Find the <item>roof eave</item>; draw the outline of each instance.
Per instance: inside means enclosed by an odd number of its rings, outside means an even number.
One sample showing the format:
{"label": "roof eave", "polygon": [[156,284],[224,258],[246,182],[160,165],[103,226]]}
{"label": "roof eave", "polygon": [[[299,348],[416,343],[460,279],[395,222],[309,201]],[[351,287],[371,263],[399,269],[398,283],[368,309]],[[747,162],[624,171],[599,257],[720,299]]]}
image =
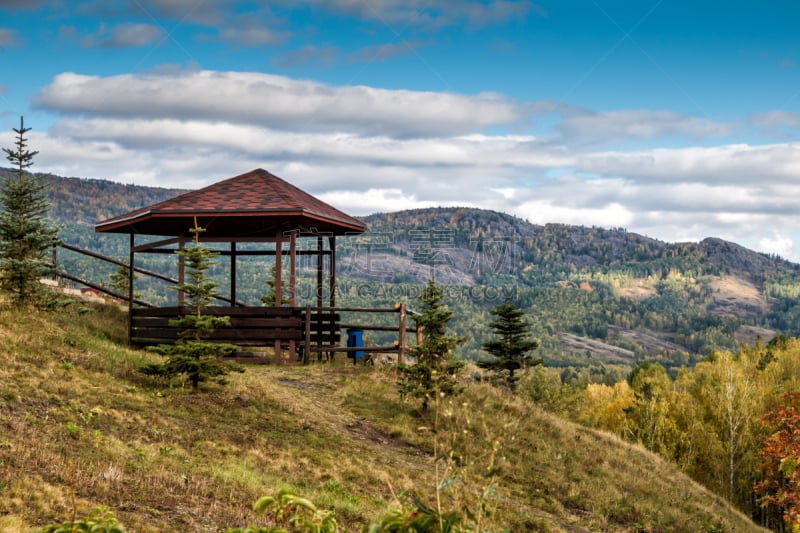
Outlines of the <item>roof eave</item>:
{"label": "roof eave", "polygon": [[362,233],[366,231],[366,225],[355,219],[348,220],[344,218],[332,216],[301,208],[286,208],[284,209],[256,210],[250,211],[242,210],[238,211],[196,210],[192,212],[168,210],[149,210],[127,217],[108,220],[95,225],[95,232],[113,232],[122,228],[129,227],[129,231],[116,231],[120,233],[137,233],[131,229],[137,224],[155,218],[190,217],[195,216],[214,215],[227,217],[250,216],[276,217],[281,216],[303,216],[317,220],[327,225],[332,224],[344,230],[350,230],[357,233]]}

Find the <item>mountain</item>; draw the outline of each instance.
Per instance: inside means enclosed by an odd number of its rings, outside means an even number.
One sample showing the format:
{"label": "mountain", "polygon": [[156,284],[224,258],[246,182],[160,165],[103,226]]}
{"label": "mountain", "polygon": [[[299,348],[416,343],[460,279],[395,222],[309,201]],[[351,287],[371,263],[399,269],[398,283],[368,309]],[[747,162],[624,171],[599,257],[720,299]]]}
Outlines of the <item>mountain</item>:
{"label": "mountain", "polygon": [[[697,243],[668,243],[623,230],[558,224],[536,225],[506,214],[471,208],[436,208],[370,215],[364,219],[383,245],[376,245],[370,258],[373,272],[351,267],[350,274],[365,279],[378,277],[382,282],[422,282],[433,272],[441,283],[508,287],[535,323],[534,330],[543,341],[543,354],[547,363],[558,366],[568,363],[591,366],[595,361],[630,364],[641,358],[654,359],[672,367],[691,363],[715,349],[735,349],[740,342],[768,342],[777,334],[796,335],[800,328],[797,318],[800,266],[777,257],[768,256],[713,237]],[[478,331],[480,326],[475,322],[463,332]],[[365,262],[356,252],[350,262]],[[467,314],[475,313],[474,306],[464,305]],[[389,268],[380,268],[382,258]]]}
{"label": "mountain", "polygon": [[[343,305],[389,305],[404,298],[413,306],[418,287],[432,275],[444,286],[455,316],[451,327],[468,340],[458,349],[464,358],[479,359],[491,308],[509,298],[527,312],[532,334],[542,341],[538,354],[550,366],[563,367],[565,379],[608,380],[644,359],[658,361],[670,369],[693,364],[715,350],[734,350],[742,343],[767,342],[779,333],[788,336],[800,334],[800,265],[713,237],[700,242],[667,243],[618,228],[609,229],[558,224],[535,225],[512,215],[474,208],[429,208],[364,216],[369,232],[339,239],[338,300]],[[114,183],[109,181],[40,175],[50,199],[52,219],[63,226],[62,239],[67,243],[126,260],[128,241],[124,236],[94,234],[94,222],[175,196],[185,191]],[[59,259],[70,271],[102,283],[111,273],[85,259],[60,252]],[[257,305],[264,280],[241,284],[242,296]]]}

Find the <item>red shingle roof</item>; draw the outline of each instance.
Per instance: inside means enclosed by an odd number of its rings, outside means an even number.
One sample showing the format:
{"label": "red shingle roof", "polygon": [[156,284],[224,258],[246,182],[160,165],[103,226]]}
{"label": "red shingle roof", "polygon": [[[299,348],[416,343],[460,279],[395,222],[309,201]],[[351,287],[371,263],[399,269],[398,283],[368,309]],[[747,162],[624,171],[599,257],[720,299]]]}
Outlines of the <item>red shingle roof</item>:
{"label": "red shingle roof", "polygon": [[256,169],[249,172],[138,210],[100,222],[94,228],[98,232],[127,233],[172,236],[185,235],[194,225],[194,216],[198,221],[198,225],[207,229],[203,236],[231,238],[262,237],[273,237],[276,232],[298,229],[340,235],[348,233],[362,233],[366,228],[363,223],[318,199],[263,169]]}

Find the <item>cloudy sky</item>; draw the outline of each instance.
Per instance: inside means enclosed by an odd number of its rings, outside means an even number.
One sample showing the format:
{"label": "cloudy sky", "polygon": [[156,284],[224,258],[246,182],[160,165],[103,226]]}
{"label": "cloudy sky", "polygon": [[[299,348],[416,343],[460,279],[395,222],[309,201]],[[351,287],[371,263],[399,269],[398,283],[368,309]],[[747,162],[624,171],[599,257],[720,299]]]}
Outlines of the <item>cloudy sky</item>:
{"label": "cloudy sky", "polygon": [[33,170],[146,185],[196,188],[261,166],[353,215],[429,206],[473,206],[511,213],[535,223],[559,222],[589,226],[618,227],[668,241],[698,240],[713,235],[800,262],[800,4],[795,0],[274,0],[270,2],[227,0],[0,0],[0,145],[10,147],[21,114],[30,128],[31,148],[39,150]]}

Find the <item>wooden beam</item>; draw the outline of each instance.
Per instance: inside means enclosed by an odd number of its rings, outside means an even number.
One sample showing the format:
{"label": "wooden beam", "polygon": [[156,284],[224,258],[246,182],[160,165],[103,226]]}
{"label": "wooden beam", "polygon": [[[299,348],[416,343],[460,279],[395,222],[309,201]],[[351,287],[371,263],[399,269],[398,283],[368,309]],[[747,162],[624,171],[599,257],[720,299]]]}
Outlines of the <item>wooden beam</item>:
{"label": "wooden beam", "polygon": [[[282,233],[277,230],[275,241],[275,277],[274,281],[275,297],[274,307],[281,307],[282,295]],[[282,344],[280,340],[276,339],[274,342],[274,364],[280,364],[283,362],[282,349]]]}
{"label": "wooden beam", "polygon": [[317,236],[317,241],[317,307],[321,308],[323,304],[323,240],[321,236]]}
{"label": "wooden beam", "polygon": [[[295,285],[296,281],[296,230],[292,230],[289,235],[289,258],[290,262],[289,285],[289,304],[291,308],[295,307],[296,303],[295,299],[296,295]],[[289,358],[290,362],[294,362],[296,357],[296,347],[295,342],[292,338],[289,342]]]}
{"label": "wooden beam", "polygon": [[145,252],[151,249],[169,245],[179,243],[181,242],[182,238],[178,237],[168,239],[149,243],[138,246],[135,250],[137,252]]}
{"label": "wooden beam", "polygon": [[304,338],[303,359],[303,363],[307,365],[310,361],[310,352],[311,334],[310,321],[311,315],[310,306],[306,304],[305,308],[304,327]]}
{"label": "wooden beam", "polygon": [[336,240],[335,236],[328,236],[329,246],[331,252],[330,256],[329,271],[329,288],[330,292],[329,297],[329,303],[330,307],[335,307],[335,288],[336,276],[335,272],[336,266]]}
{"label": "wooden beam", "polygon": [[236,282],[237,274],[237,256],[236,243],[231,241],[230,246],[230,258],[231,256],[230,265],[230,299],[233,306],[237,305],[236,304],[236,298],[237,286]]}
{"label": "wooden beam", "polygon": [[[185,261],[183,255],[180,255],[178,261],[178,283],[182,285],[185,283]],[[178,291],[178,305],[183,307],[184,301],[184,291]],[[185,248],[185,239],[181,239],[179,242],[179,250],[184,252]]]}
{"label": "wooden beam", "polygon": [[398,304],[399,308],[399,316],[398,349],[398,364],[405,364],[406,331],[406,304],[402,302]]}
{"label": "wooden beam", "polygon": [[129,250],[129,287],[128,310],[128,344],[131,345],[132,335],[132,322],[133,306],[134,284],[135,277],[134,270],[135,248],[135,237],[134,233],[130,233]]}

